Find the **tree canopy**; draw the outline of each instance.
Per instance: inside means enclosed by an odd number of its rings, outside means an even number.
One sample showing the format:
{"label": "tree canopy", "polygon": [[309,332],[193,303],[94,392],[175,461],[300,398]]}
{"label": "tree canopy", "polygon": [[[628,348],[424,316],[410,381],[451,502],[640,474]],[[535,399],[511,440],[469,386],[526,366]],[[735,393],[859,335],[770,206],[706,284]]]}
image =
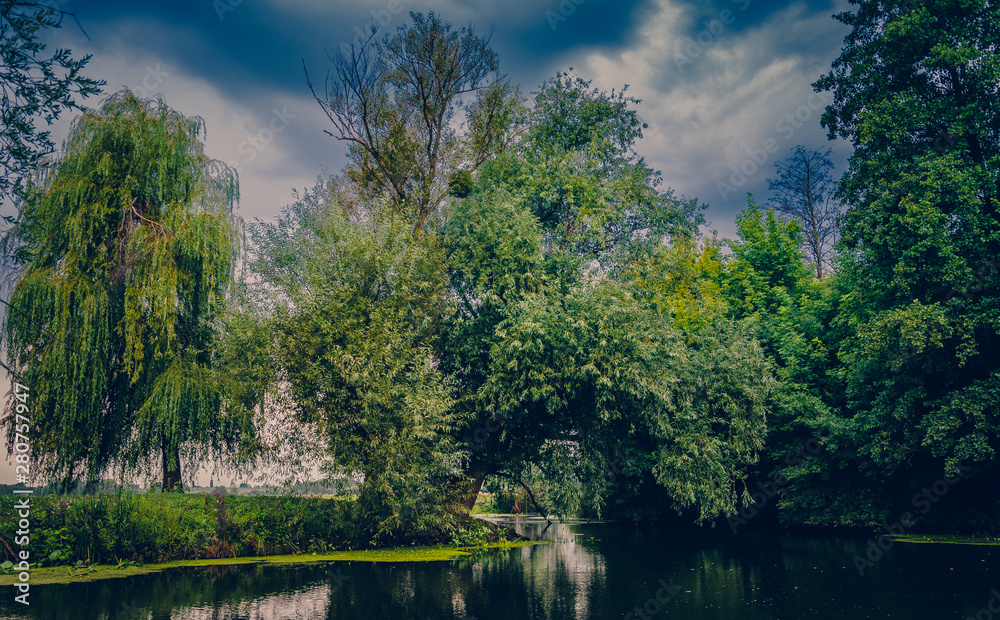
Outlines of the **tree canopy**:
{"label": "tree canopy", "polygon": [[1000,392],[1000,329],[995,308],[1000,307],[1000,281],[993,266],[1000,253],[1000,172],[1000,118],[997,114],[1000,21],[996,4],[983,0],[963,3],[861,3],[858,11],[837,17],[852,28],[842,55],[814,87],[833,91],[835,99],[822,118],[831,135],[849,138],[856,147],[840,191],[848,206],[842,231],[847,254],[841,284],[843,319],[858,328],[841,353],[848,365],[847,393],[862,451],[879,471],[890,472],[920,458],[937,457],[939,465],[953,468],[959,460],[993,460],[998,420],[995,396]]}

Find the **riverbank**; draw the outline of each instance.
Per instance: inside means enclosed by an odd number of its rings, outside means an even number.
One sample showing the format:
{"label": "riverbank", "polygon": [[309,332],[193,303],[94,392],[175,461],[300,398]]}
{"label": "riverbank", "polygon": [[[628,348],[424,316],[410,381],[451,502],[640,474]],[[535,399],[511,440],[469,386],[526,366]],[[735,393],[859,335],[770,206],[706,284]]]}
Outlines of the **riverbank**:
{"label": "riverbank", "polygon": [[[491,543],[503,543],[512,536],[502,528],[465,515],[454,515],[445,528],[434,530],[401,530],[395,538],[386,537],[374,544],[363,516],[359,515],[352,497],[243,496],[136,493],[122,491],[113,494],[31,497],[29,509],[17,508],[15,496],[0,496],[0,558],[18,563],[15,554],[27,549],[33,569],[60,566],[122,565],[285,556],[317,555],[383,548],[446,545],[458,547],[478,547]],[[27,529],[23,528],[19,512],[26,512]]]}
{"label": "riverbank", "polygon": [[981,537],[943,534],[941,535],[904,535],[897,536],[891,536],[893,541],[898,542],[925,544],[977,545],[986,546],[1000,546],[1000,538],[994,537]]}

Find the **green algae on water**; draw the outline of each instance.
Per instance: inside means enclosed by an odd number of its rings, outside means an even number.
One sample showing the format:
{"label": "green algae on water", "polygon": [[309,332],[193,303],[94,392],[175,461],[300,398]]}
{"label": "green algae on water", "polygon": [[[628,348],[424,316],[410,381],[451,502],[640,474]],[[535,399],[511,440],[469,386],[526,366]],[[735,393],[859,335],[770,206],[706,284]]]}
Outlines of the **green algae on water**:
{"label": "green algae on water", "polygon": [[[422,562],[451,561],[473,555],[473,551],[488,549],[508,549],[542,543],[531,541],[519,541],[504,543],[492,543],[476,548],[448,547],[443,546],[360,550],[254,557],[184,560],[130,567],[121,569],[112,565],[98,565],[82,570],[67,566],[61,566],[30,569],[30,585],[61,584],[127,577],[158,572],[172,568],[191,567],[203,567],[245,564],[282,565],[346,561],[369,562]],[[0,586],[12,586],[20,582],[17,571],[10,574],[0,575]]]}

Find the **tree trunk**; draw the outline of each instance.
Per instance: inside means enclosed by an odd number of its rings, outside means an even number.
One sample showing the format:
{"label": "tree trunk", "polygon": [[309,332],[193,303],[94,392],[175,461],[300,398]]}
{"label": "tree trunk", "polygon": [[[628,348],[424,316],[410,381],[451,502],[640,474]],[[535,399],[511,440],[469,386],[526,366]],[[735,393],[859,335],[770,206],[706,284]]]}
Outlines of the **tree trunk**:
{"label": "tree trunk", "polygon": [[65,494],[72,494],[76,489],[74,474],[75,463],[71,462],[68,471],[66,475],[59,485],[60,493]]}
{"label": "tree trunk", "polygon": [[547,512],[536,500],[533,493],[528,485],[518,478],[504,472],[496,472],[496,475],[512,480],[521,486],[526,492],[530,501],[534,506],[536,510],[546,518],[546,520],[550,520]]}
{"label": "tree trunk", "polygon": [[170,445],[167,440],[164,440],[162,445],[163,467],[162,490],[165,492],[180,488],[181,484],[181,472],[179,454],[179,446],[175,445]]}
{"label": "tree trunk", "polygon": [[477,499],[486,475],[486,471],[481,468],[471,471],[472,478],[466,491],[463,503],[464,507],[471,512]]}

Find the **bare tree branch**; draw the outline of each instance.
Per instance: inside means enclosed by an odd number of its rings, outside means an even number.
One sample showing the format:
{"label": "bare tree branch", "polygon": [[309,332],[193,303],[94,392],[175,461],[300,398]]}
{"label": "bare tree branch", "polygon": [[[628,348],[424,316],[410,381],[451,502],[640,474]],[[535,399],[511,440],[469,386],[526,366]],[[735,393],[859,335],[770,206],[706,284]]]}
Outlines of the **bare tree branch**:
{"label": "bare tree branch", "polygon": [[[323,95],[319,95],[306,72],[307,85],[334,126],[331,136],[349,143],[349,163],[346,172],[363,196],[387,195],[396,209],[412,216],[415,231],[422,229],[428,217],[447,198],[449,176],[459,170],[474,171],[492,155],[501,151],[511,141],[512,111],[518,103],[516,91],[499,72],[496,53],[488,47],[492,33],[479,37],[470,26],[455,30],[432,13],[412,13],[413,24],[399,28],[394,35],[376,39],[378,25],[372,24],[370,36],[330,55],[332,66]],[[453,119],[457,110],[466,110],[465,131],[456,129]],[[465,98],[474,93],[474,101],[469,105]]]}
{"label": "bare tree branch", "polygon": [[774,193],[769,203],[778,213],[798,219],[802,226],[803,242],[808,260],[812,263],[817,278],[822,279],[828,266],[832,269],[831,256],[838,233],[838,220],[841,210],[840,204],[834,200],[836,185],[830,174],[834,164],[830,159],[831,149],[821,150],[807,150],[799,144],[794,150],[792,155],[783,162],[776,162],[775,166],[778,171],[778,179],[768,179],[769,189]]}

